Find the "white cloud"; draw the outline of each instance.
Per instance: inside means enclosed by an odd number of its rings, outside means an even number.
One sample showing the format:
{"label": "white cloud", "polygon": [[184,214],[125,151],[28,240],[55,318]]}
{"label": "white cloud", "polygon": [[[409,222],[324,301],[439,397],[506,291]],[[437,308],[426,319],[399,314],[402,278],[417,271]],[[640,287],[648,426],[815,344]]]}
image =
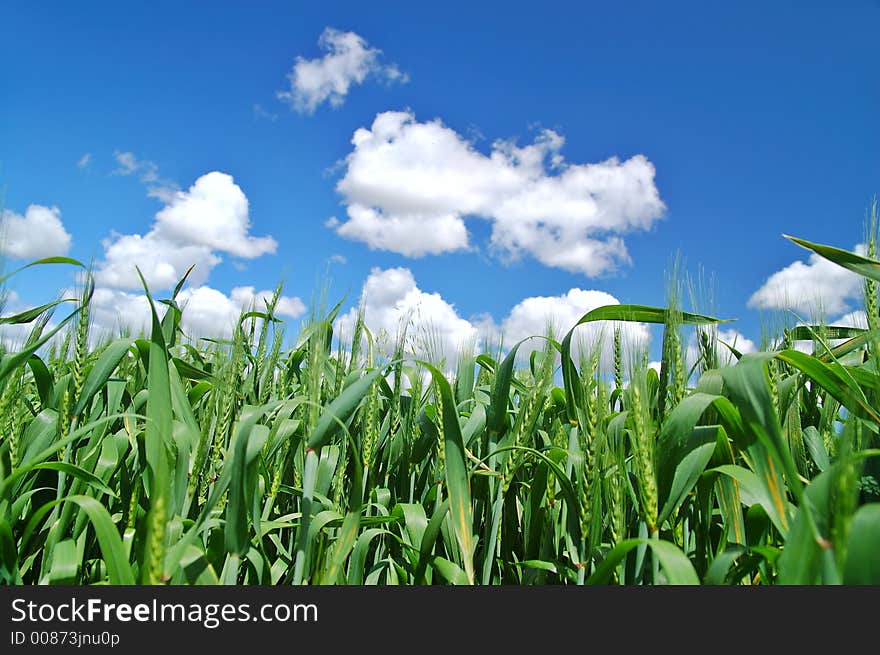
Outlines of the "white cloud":
{"label": "white cloud", "polygon": [[346,238],[366,243],[373,249],[389,250],[410,257],[418,257],[428,254],[438,254],[469,248],[467,230],[463,220],[458,216],[450,214],[435,216],[427,215],[385,216],[371,208],[355,204],[348,207],[349,220],[337,228],[337,233]]}
{"label": "white cloud", "polygon": [[260,119],[266,119],[271,122],[275,122],[279,118],[278,114],[271,112],[267,110],[260,104],[257,103],[252,105],[252,110],[255,118]]}
{"label": "white cloud", "polygon": [[[148,301],[145,295],[132,293],[105,287],[97,287],[94,291],[90,305],[90,314],[92,337],[94,339],[107,334],[115,336],[121,332],[133,334],[149,334],[151,323],[151,315]],[[157,305],[157,309],[164,315],[164,305]]]}
{"label": "white cloud", "polygon": [[83,154],[81,158],[77,162],[77,167],[82,170],[82,169],[86,169],[90,166],[92,161],[92,157],[91,153],[87,153]]}
{"label": "white cloud", "polygon": [[191,264],[196,264],[189,282],[196,286],[206,281],[211,271],[222,259],[217,253],[226,253],[245,258],[253,258],[276,251],[277,243],[272,237],[255,237],[250,235],[250,218],[247,198],[231,176],[220,172],[211,172],[199,177],[188,190],[175,192],[164,208],[157,213],[155,222],[146,234],[116,235],[104,242],[105,250],[104,260],[99,263],[95,276],[98,284],[123,289],[139,289],[141,285],[134,266],[139,266],[152,290],[172,287]]}
{"label": "white cloud", "polygon": [[24,216],[8,210],[3,210],[0,214],[0,252],[7,256],[17,259],[34,259],[55,256],[67,255],[71,244],[71,236],[66,230],[61,220],[61,213],[58,208],[32,204],[27,207]]}
{"label": "white cloud", "polygon": [[329,262],[335,264],[347,264],[347,259],[344,255],[340,254],[334,254],[329,258]]}
{"label": "white cloud", "polygon": [[[241,311],[253,308],[260,310],[266,309],[261,299],[271,299],[273,292],[266,290],[255,292],[253,286],[233,288],[228,295],[207,285],[187,287],[178,294],[177,301],[182,310],[181,326],[185,334],[193,340],[203,337],[225,338],[230,336]],[[151,316],[148,302],[145,295],[98,286],[94,293],[90,309],[95,335],[107,334],[116,335],[122,330],[135,334],[150,332]],[[276,307],[276,314],[290,318],[297,318],[305,312],[305,306],[298,297],[281,296]],[[160,316],[164,315],[165,306],[157,303],[156,308]]]}
{"label": "white cloud", "polygon": [[143,182],[154,182],[158,177],[158,166],[154,162],[146,160],[138,160],[134,153],[127,151],[114,151],[114,157],[119,167],[112,172],[117,175],[127,176],[139,173],[140,177]]}
{"label": "white cloud", "polygon": [[384,65],[379,62],[381,50],[369,47],[365,39],[354,32],[343,32],[327,27],[318,40],[319,47],[326,53],[322,58],[308,59],[298,56],[288,77],[291,90],[276,93],[278,98],[288,103],[298,112],[312,114],[325,101],[335,108],[342,105],[352,85],[362,84],[371,74],[389,83],[396,82],[405,83],[409,77],[394,64]]}
{"label": "white cloud", "polygon": [[154,161],[144,160],[139,160],[134,153],[127,151],[114,151],[114,158],[118,165],[112,174],[127,176],[137,174],[141,182],[147,186],[147,195],[167,203],[179,191],[179,187],[175,181],[159,177],[159,167]]}
{"label": "white cloud", "polygon": [[[252,307],[258,311],[264,311],[268,302],[270,302],[274,294],[273,290],[263,290],[255,292],[253,286],[234,287],[230,293],[230,299],[238,308],[247,308]],[[281,295],[278,300],[275,307],[275,314],[292,318],[297,318],[304,314],[307,309],[299,297],[292,297]]]}
{"label": "white cloud", "polygon": [[[381,353],[388,354],[393,351],[400,325],[407,320],[407,349],[409,353],[436,359],[445,358],[447,365],[453,365],[462,348],[495,348],[502,336],[505,350],[528,336],[546,336],[548,326],[552,325],[555,336],[559,340],[587,312],[600,306],[620,303],[612,296],[602,291],[573,289],[562,295],[526,298],[515,306],[499,324],[486,313],[466,319],[459,314],[455,306],[438,294],[420,290],[409,268],[380,269],[374,268],[365,282],[362,295],[365,323],[372,333],[378,337]],[[574,355],[577,360],[583,347],[589,353],[603,334],[601,366],[607,371],[612,366],[614,325],[620,325],[625,357],[641,352],[648,347],[650,333],[646,324],[601,322],[578,327],[574,340]],[[357,310],[352,309],[337,321],[337,334],[345,341],[353,336]],[[538,342],[524,344],[522,351],[524,355],[534,348],[544,348]]]}
{"label": "white cloud", "polygon": [[158,234],[171,241],[204,246],[248,259],[275,252],[278,243],[271,237],[255,237],[248,234],[250,228],[249,205],[246,196],[230,175],[214,171],[206,174],[197,179],[187,192],[178,192],[162,210],[157,213],[155,229]]}
{"label": "white cloud", "polygon": [[[182,290],[178,297],[178,301],[182,309],[182,319],[181,326],[185,334],[194,339],[205,336],[230,336],[241,311],[253,308],[259,311],[266,309],[262,299],[271,299],[273,291],[254,292],[254,287],[234,287],[228,296],[217,290],[207,286],[196,287]],[[276,314],[293,318],[301,316],[306,309],[300,298],[281,296],[276,307]]]}
{"label": "white cloud", "polygon": [[[510,347],[525,337],[546,335],[550,327],[555,339],[560,340],[570,331],[585,313],[602,306],[621,304],[614,296],[603,291],[574,288],[559,296],[540,296],[527,298],[515,305],[500,326],[505,346]],[[616,327],[621,328],[621,341],[625,366],[629,366],[631,358],[647,348],[651,337],[648,326],[641,323],[610,321],[584,323],[577,328],[572,339],[574,360],[577,365],[582,353],[588,355],[598,343],[601,347],[600,367],[608,371],[613,365],[613,335]]]}
{"label": "white cloud", "polygon": [[[824,314],[838,314],[849,310],[849,301],[856,299],[860,296],[864,278],[814,253],[810,255],[808,263],[799,260],[772,274],[758,290],[748,300],[749,307],[765,309],[792,309],[806,318],[811,318]],[[856,253],[865,254],[864,244],[859,244],[855,248]]]}
{"label": "white cloud", "polygon": [[855,310],[857,311],[850,312],[830,322],[830,325],[839,326],[852,327],[866,329],[868,328],[867,316],[864,310]]}
{"label": "white cloud", "polygon": [[96,281],[100,284],[121,289],[138,289],[142,286],[135,267],[140,269],[151,291],[173,287],[191,265],[196,265],[187,281],[196,286],[206,281],[212,269],[223,260],[205,246],[177,242],[161,237],[154,228],[145,235],[116,235],[102,242],[105,248],[104,257],[95,272]]}
{"label": "white cloud", "polygon": [[514,259],[527,254],[548,265],[594,277],[630,260],[621,234],[649,229],[665,210],[654,182],[654,166],[641,154],[622,162],[615,158],[592,164],[568,164],[560,152],[565,139],[553,130],[543,129],[529,146],[518,147],[513,140],[496,140],[488,156],[476,150],[470,142],[438,120],[418,122],[412,112],[385,112],[377,115],[370,129],[359,128],[352,137],[353,150],[345,159],[345,172],[336,187],[347,206],[348,220],[335,227],[339,235],[411,257],[470,248],[465,217],[478,217],[491,222],[491,248],[503,258]]}
{"label": "white cloud", "polygon": [[[447,365],[453,364],[461,348],[474,348],[478,334],[476,328],[468,321],[460,316],[454,306],[443,299],[440,294],[424,292],[418,287],[411,271],[406,268],[395,268],[383,270],[374,267],[363,285],[362,299],[365,307],[364,318],[365,324],[377,339],[382,353],[388,354],[393,351],[398,333],[403,322],[407,322],[407,350],[417,355],[438,360],[445,358]],[[337,320],[337,334],[344,339],[350,339],[353,335],[358,309],[353,309]]]}

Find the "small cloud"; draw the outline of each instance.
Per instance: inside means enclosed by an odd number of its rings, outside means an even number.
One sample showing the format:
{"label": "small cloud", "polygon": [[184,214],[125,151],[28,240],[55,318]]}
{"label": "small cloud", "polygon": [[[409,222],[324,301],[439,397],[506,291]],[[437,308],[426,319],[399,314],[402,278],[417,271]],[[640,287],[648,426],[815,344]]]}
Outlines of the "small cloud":
{"label": "small cloud", "polygon": [[[771,274],[760,288],[752,294],[748,302],[748,306],[759,309],[792,309],[799,313],[815,316],[826,312],[830,314],[840,314],[850,309],[851,302],[857,300],[861,294],[863,281],[862,277],[814,253],[806,261],[798,260]],[[866,250],[864,244],[856,244],[853,251],[864,256]]]}
{"label": "small cloud", "polygon": [[221,262],[220,252],[240,258],[251,259],[276,252],[277,242],[271,236],[252,236],[248,198],[229,174],[213,171],[200,176],[187,191],[177,191],[157,214],[149,231],[144,234],[115,234],[104,242],[104,258],[98,265],[94,275],[99,285],[121,289],[138,289],[141,285],[133,265],[138,263],[151,289],[170,288],[192,264],[196,265],[189,282],[195,286],[204,283],[213,268]]}
{"label": "small cloud", "polygon": [[401,71],[396,64],[392,64],[385,67],[382,71],[382,76],[386,79],[388,83],[398,83],[405,84],[410,81],[409,75],[406,73]]}
{"label": "small cloud", "polygon": [[265,119],[274,122],[279,118],[278,114],[267,111],[261,104],[255,103],[252,107],[253,114],[256,119]]}
{"label": "small cloud", "polygon": [[155,167],[156,165],[152,162],[139,162],[133,152],[123,151],[114,151],[113,155],[119,167],[113,171],[113,174],[126,176],[131,175],[138,171],[141,167],[148,166]]}
{"label": "small cloud", "polygon": [[319,46],[326,54],[322,58],[308,59],[298,56],[292,69],[288,75],[290,90],[276,93],[278,99],[288,103],[296,111],[305,114],[313,114],[322,103],[327,102],[334,108],[342,105],[352,85],[361,84],[371,75],[388,83],[406,83],[410,78],[393,63],[384,65],[379,62],[380,50],[369,46],[364,38],[353,32],[342,32],[328,26],[321,35],[318,42]]}
{"label": "small cloud", "polygon": [[154,161],[140,160],[131,151],[114,151],[114,158],[119,166],[111,174],[116,175],[127,176],[138,174],[140,181],[147,186],[147,195],[157,199],[166,204],[170,204],[180,191],[179,185],[172,180],[160,178],[158,165]]}
{"label": "small cloud", "polygon": [[474,143],[487,140],[485,134],[481,131],[479,127],[474,124],[470,124],[465,130],[465,134],[470,142]]}
{"label": "small cloud", "polygon": [[92,154],[87,152],[78,160],[76,165],[79,169],[84,170],[88,168],[91,164],[92,160]]}
{"label": "small cloud", "polygon": [[335,216],[331,216],[324,222],[324,226],[331,229],[337,227],[339,224],[339,219]]}
{"label": "small cloud", "polygon": [[347,259],[344,255],[338,254],[334,254],[329,258],[329,262],[335,264],[347,264]]}
{"label": "small cloud", "polygon": [[57,208],[33,204],[28,206],[23,216],[7,209],[0,212],[0,253],[16,259],[33,259],[66,255],[71,245],[71,236],[66,230],[61,220],[61,211]]}

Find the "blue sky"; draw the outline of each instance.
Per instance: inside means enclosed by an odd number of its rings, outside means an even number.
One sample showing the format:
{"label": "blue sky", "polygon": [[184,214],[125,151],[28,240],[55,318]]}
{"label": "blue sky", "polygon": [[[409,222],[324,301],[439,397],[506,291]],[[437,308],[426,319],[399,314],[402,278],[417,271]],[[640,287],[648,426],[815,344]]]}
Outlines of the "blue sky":
{"label": "blue sky", "polygon": [[[451,340],[488,324],[514,335],[537,328],[547,311],[565,320],[601,300],[662,305],[673,255],[680,253],[685,271],[715,276],[715,313],[738,318],[735,329],[758,342],[762,316],[789,307],[805,312],[820,302],[834,319],[858,308],[857,283],[815,261],[780,235],[786,233],[850,249],[863,239],[865,213],[880,188],[876,30],[880,4],[866,0],[836,2],[512,3],[334,3],[333,7],[265,1],[257,10],[243,3],[91,3],[88,11],[69,3],[4,2],[1,37],[0,177],[6,221],[23,242],[5,254],[11,260],[52,247],[96,266],[105,320],[143,307],[121,269],[135,252],[156,263],[156,283],[191,253],[202,274],[190,297],[201,328],[284,278],[288,314],[294,324],[324,279],[332,302],[346,294],[351,308],[368,281],[373,321],[389,330],[403,305],[426,301],[425,310]],[[14,287],[19,305],[44,303],[73,281],[61,268],[18,277]],[[157,244],[178,250],[169,265]]]}

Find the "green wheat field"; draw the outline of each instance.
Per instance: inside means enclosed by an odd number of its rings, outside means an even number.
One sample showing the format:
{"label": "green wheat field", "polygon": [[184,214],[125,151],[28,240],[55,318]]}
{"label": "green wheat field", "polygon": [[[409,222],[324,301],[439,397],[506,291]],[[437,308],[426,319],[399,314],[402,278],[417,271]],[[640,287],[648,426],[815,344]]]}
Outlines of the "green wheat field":
{"label": "green wheat field", "polygon": [[[42,259],[27,266],[82,268],[81,295],[0,319],[3,324],[28,324],[31,333],[24,343],[2,351],[0,362],[0,577],[4,584],[460,585],[693,585],[880,584],[880,438],[880,318],[875,238],[869,240],[866,256],[793,238],[795,243],[863,276],[867,329],[800,322],[766,338],[761,352],[744,355],[716,339],[722,318],[684,310],[685,286],[674,279],[658,306],[610,305],[589,312],[565,334],[543,335],[489,353],[462,352],[454,362],[428,361],[409,354],[404,324],[392,352],[381,351],[361,319],[347,339],[333,332],[338,306],[317,302],[299,335],[288,335],[272,310],[282,290],[242,315],[231,339],[188,342],[179,328],[183,311],[174,300],[185,281],[168,297],[150,297],[154,315],[149,333],[96,340],[89,329],[90,276],[81,263],[65,258]],[[650,323],[663,332],[660,369],[621,347],[622,321]],[[581,325],[601,321],[605,342],[584,343],[578,336]],[[700,356],[690,365],[683,345],[695,335]],[[602,348],[611,353],[611,366],[602,365]]]}

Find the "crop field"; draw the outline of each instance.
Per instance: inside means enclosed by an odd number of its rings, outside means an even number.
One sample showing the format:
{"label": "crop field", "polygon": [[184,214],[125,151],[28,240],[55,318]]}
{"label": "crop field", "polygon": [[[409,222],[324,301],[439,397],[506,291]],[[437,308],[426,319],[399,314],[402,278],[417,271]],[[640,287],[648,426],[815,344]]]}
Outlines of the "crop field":
{"label": "crop field", "polygon": [[[426,361],[407,350],[404,325],[391,352],[381,351],[361,319],[347,340],[333,333],[338,307],[316,310],[293,339],[273,311],[282,290],[242,315],[231,339],[186,342],[176,295],[152,299],[152,328],[145,334],[95,340],[90,333],[88,272],[76,303],[57,301],[1,320],[30,326],[30,338],[3,352],[0,362],[0,577],[4,584],[462,585],[879,584],[880,316],[877,295],[880,267],[872,240],[866,256],[793,238],[800,245],[863,276],[867,328],[798,324],[768,339],[762,351],[741,356],[733,344],[716,343],[720,318],[683,310],[680,288],[653,307],[621,304],[597,308],[559,335],[540,335],[498,352],[462,352],[455,362]],[[647,355],[623,352],[621,321],[656,324],[662,335],[662,364],[650,368]],[[577,346],[582,325],[601,321],[612,363],[603,367],[600,344]],[[685,343],[695,333],[700,352],[695,363],[687,361]],[[52,258],[29,266],[82,266],[72,259]]]}

